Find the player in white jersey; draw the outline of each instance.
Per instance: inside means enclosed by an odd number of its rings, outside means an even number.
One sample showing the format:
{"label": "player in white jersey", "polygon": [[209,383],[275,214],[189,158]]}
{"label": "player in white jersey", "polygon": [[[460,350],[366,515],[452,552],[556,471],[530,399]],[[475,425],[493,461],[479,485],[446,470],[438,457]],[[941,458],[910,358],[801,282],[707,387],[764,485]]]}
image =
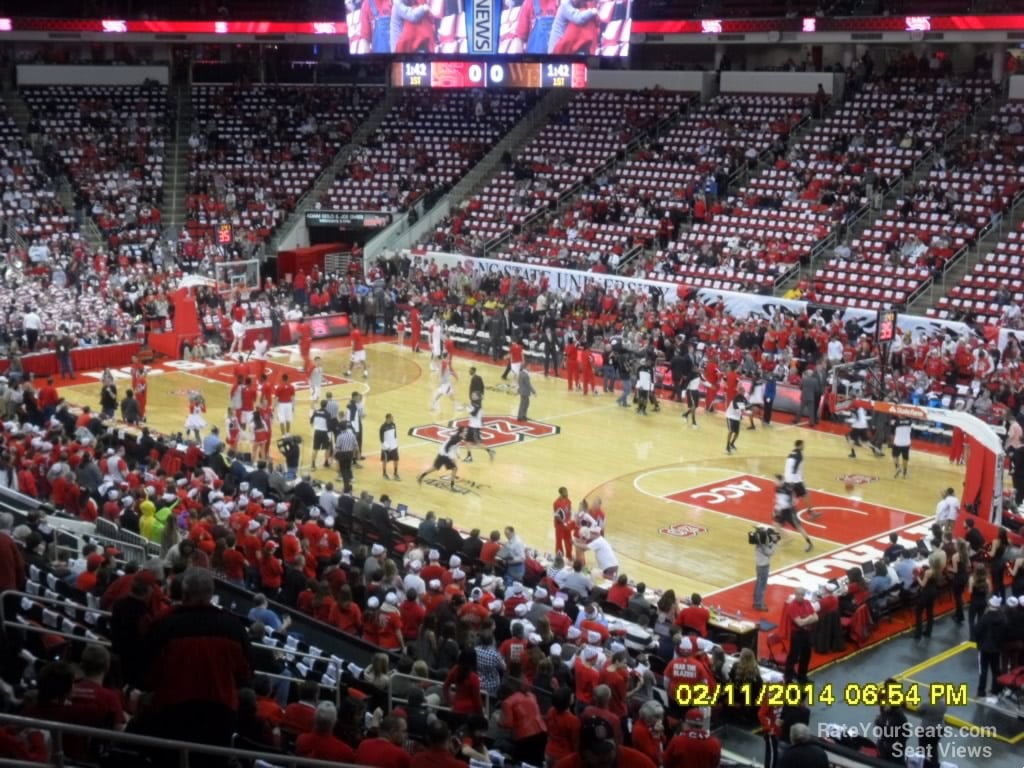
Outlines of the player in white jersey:
{"label": "player in white jersey", "polygon": [[431,358],[433,368],[441,363],[443,355],[443,323],[439,316],[435,315],[430,324]]}
{"label": "player in white jersey", "polygon": [[439,411],[439,402],[442,397],[450,397],[455,406],[454,382],[458,377],[452,369],[446,353],[442,352],[439,356],[440,364],[440,378],[439,385],[436,389],[431,408],[435,411]]}
{"label": "player in white jersey", "polygon": [[788,524],[805,539],[807,545],[806,551],[811,551],[813,543],[800,522],[795,506],[794,487],[785,481],[783,476],[776,475],[776,483],[773,513],[774,528],[781,534],[782,526]]}
{"label": "player in white jersey", "polygon": [[253,349],[251,355],[254,359],[261,361],[266,360],[269,344],[267,340],[261,335],[253,342]]}
{"label": "player in white jersey", "polygon": [[324,371],[322,365],[322,361],[320,357],[316,357],[312,368],[309,373],[308,382],[310,390],[310,402],[316,404],[320,398],[320,393],[324,383]]}
{"label": "player in white jersey", "polygon": [[473,461],[472,452],[472,447],[482,447],[487,451],[489,458],[493,461],[495,454],[495,450],[483,444],[481,434],[483,426],[482,397],[478,397],[471,399],[469,411],[469,422],[467,430],[466,442],[469,447],[464,461],[468,463]]}
{"label": "player in white jersey", "polygon": [[737,394],[727,406],[725,413],[727,424],[727,436],[726,451],[730,454],[737,449],[736,444],[738,437],[744,411],[748,405],[748,402],[743,394]]}
{"label": "player in white jersey", "polygon": [[877,456],[884,455],[874,444],[870,443],[868,434],[869,426],[869,422],[867,410],[861,406],[857,406],[853,412],[853,417],[850,430],[846,437],[846,441],[851,444],[851,449],[849,454],[849,458],[857,458],[856,452],[856,448],[862,447],[864,442],[867,442],[873,453]]}
{"label": "player in white jersey", "polygon": [[[899,477],[902,471],[903,478],[907,477],[908,466],[912,436],[912,419],[898,418],[894,424],[892,443],[892,454],[895,470],[895,477]],[[902,458],[902,467],[899,465]]]}
{"label": "player in white jersey", "polygon": [[947,488],[936,507],[936,522],[941,525],[944,531],[948,532],[952,531],[960,511],[960,503],[953,488]]}
{"label": "player in white jersey", "polygon": [[388,413],[379,431],[381,446],[381,457],[383,478],[388,480],[387,465],[391,461],[393,465],[393,476],[395,480],[400,480],[398,469],[399,456],[398,433],[392,414]]}
{"label": "player in white jersey", "polygon": [[[789,486],[796,499],[806,499],[808,495],[803,476],[803,451],[804,443],[801,439],[794,442],[794,448],[787,457],[783,475],[783,482]],[[811,519],[817,519],[820,515],[814,513],[809,504],[805,500],[806,510]]]}

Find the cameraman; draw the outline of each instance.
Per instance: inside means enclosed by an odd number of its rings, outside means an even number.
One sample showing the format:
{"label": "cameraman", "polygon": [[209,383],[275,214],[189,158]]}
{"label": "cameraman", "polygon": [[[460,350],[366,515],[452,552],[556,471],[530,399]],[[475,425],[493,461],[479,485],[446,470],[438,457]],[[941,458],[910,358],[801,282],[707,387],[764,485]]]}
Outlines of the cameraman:
{"label": "cameraman", "polygon": [[278,449],[284,457],[286,466],[286,478],[289,482],[297,479],[300,460],[300,451],[301,437],[296,435],[289,435],[278,440],[277,445]]}
{"label": "cameraman", "polygon": [[755,531],[751,533],[751,542],[755,548],[755,564],[756,576],[754,592],[754,609],[760,611],[766,611],[765,595],[770,569],[770,561],[775,552],[781,537],[774,529],[764,527],[760,527]]}

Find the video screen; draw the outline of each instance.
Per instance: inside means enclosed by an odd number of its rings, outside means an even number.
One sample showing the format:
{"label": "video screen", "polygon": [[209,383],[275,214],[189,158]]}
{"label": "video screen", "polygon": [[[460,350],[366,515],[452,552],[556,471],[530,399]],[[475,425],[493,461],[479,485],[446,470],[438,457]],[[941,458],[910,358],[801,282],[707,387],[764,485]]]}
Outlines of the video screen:
{"label": "video screen", "polygon": [[373,54],[418,55],[488,55],[591,56],[624,57],[629,55],[632,0],[346,0],[346,16],[350,53],[357,55]]}

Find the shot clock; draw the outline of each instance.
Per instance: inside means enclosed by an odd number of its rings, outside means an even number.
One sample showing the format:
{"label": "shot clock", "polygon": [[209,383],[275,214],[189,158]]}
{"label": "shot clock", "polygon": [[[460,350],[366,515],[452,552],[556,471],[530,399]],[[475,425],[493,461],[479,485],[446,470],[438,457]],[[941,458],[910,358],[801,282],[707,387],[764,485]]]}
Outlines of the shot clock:
{"label": "shot clock", "polygon": [[531,89],[550,88],[581,89],[587,86],[587,68],[585,62],[519,62],[484,60],[454,61],[445,60],[396,62],[392,64],[392,85],[397,87],[451,89],[486,88],[494,89],[503,88]]}

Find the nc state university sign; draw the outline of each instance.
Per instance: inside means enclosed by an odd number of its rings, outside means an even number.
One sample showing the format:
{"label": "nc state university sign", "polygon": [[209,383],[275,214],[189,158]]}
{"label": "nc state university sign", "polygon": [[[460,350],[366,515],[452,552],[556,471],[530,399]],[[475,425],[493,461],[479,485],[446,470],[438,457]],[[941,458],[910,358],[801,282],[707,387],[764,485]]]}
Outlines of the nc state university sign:
{"label": "nc state university sign", "polygon": [[[482,444],[489,448],[501,447],[520,442],[527,438],[536,439],[554,436],[560,434],[560,427],[553,425],[530,420],[521,422],[508,417],[486,417],[480,432]],[[458,428],[469,426],[469,418],[465,417],[449,422],[447,426],[431,424],[414,427],[408,432],[411,436],[442,444],[446,442]]]}

